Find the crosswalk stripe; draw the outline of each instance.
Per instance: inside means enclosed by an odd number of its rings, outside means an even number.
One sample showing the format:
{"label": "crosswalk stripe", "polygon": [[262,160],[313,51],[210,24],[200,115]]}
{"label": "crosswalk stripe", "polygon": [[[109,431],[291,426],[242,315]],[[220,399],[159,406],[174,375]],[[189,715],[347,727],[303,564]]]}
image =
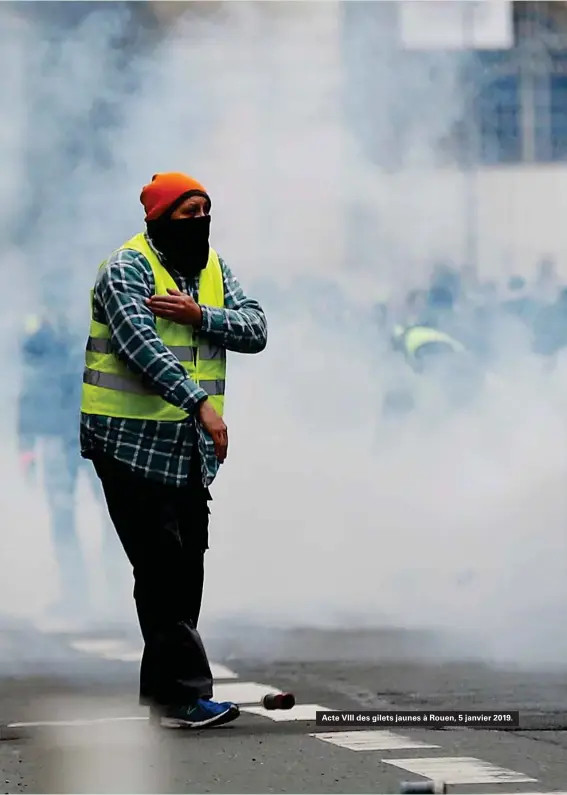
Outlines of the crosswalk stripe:
{"label": "crosswalk stripe", "polygon": [[132,650],[132,643],[124,640],[112,638],[98,638],[94,639],[86,639],[74,640],[69,643],[74,650],[97,655],[102,655],[118,653],[122,650]]}
{"label": "crosswalk stripe", "polygon": [[439,780],[451,785],[455,784],[508,783],[533,782],[538,780],[512,770],[501,768],[476,758],[468,757],[424,757],[422,758],[394,759],[382,759],[383,762],[409,771],[430,780]]}
{"label": "crosswalk stripe", "polygon": [[385,730],[360,730],[356,731],[325,733],[314,733],[309,736],[325,742],[355,751],[393,750],[402,749],[437,749],[441,746],[426,743]]}
{"label": "crosswalk stripe", "polygon": [[222,702],[227,701],[245,705],[252,705],[261,704],[263,697],[269,693],[274,693],[278,694],[282,692],[268,685],[254,682],[240,682],[220,683],[213,683],[213,698],[218,701]]}
{"label": "crosswalk stripe", "polygon": [[227,667],[221,664],[215,663],[210,664],[212,674],[214,679],[217,680],[238,679],[238,674]]}
{"label": "crosswalk stripe", "polygon": [[310,721],[315,721],[317,711],[330,711],[328,707],[315,704],[298,704],[288,710],[267,710],[263,707],[250,707],[246,706],[242,708],[242,711],[262,717],[266,717],[275,722]]}

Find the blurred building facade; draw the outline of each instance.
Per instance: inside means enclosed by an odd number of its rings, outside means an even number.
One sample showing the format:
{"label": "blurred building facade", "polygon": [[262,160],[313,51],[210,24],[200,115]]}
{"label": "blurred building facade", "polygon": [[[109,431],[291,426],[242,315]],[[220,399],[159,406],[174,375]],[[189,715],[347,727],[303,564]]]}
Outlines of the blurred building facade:
{"label": "blurred building facade", "polygon": [[[499,48],[462,43],[456,48],[432,47],[428,52],[405,49],[399,30],[400,3],[369,4],[355,1],[343,4],[347,68],[351,89],[348,103],[350,118],[365,157],[372,163],[390,201],[382,203],[384,225],[395,229],[399,239],[403,205],[409,203],[407,216],[414,219],[412,258],[417,261],[424,250],[436,257],[477,265],[479,272],[531,272],[536,261],[546,255],[556,260],[563,275],[567,277],[567,226],[564,222],[567,205],[567,2],[509,2],[511,45]],[[397,103],[388,102],[386,87],[368,76],[384,70],[385,52],[400,74],[406,72],[416,96],[405,94],[403,79],[394,80],[402,95]],[[415,157],[416,140],[430,136],[427,159]],[[437,131],[427,113],[430,108],[423,98],[433,84],[430,103],[441,122]],[[464,16],[474,6],[490,4],[469,2],[448,4],[462,7]],[[451,92],[443,82],[449,72],[455,77]],[[428,2],[419,4],[424,7],[442,5]]]}
{"label": "blurred building facade", "polygon": [[[401,262],[416,271],[424,259],[449,259],[487,271],[530,271],[538,258],[552,257],[567,277],[567,63],[567,2],[510,2],[512,46],[476,49],[474,37],[458,51],[417,52],[403,46],[399,18],[402,2],[363,2],[293,3],[170,2],[160,0],[146,3],[29,2],[18,7],[53,39],[70,34],[88,14],[99,13],[132,15],[121,56],[109,67],[124,83],[131,51],[149,50],[165,35],[183,27],[188,46],[200,48],[212,66],[198,79],[215,98],[216,115],[209,127],[200,164],[208,160],[203,177],[212,181],[226,225],[221,247],[260,261],[268,238],[273,247],[274,268],[292,268],[288,249],[301,246],[309,258],[358,261],[376,248],[397,268]],[[120,109],[92,106],[64,129],[70,142],[46,158],[40,143],[28,155],[30,206],[46,207],[44,192],[51,184],[51,172],[62,173],[61,161],[96,159],[103,169],[113,169],[112,154],[104,149],[104,134],[95,141],[94,110],[108,128],[120,124]],[[207,27],[235,31],[230,56],[213,39],[200,35]],[[311,234],[292,239],[298,216],[310,214]],[[248,75],[257,69],[258,86],[239,87],[240,70]],[[471,7],[488,3],[417,2],[419,6]],[[335,199],[339,192],[350,194],[350,220]],[[46,107],[27,120],[28,128],[41,130],[39,119]],[[76,143],[84,126],[88,131],[89,148]],[[37,225],[41,226],[41,212],[34,210]],[[227,57],[235,69],[226,68]]]}

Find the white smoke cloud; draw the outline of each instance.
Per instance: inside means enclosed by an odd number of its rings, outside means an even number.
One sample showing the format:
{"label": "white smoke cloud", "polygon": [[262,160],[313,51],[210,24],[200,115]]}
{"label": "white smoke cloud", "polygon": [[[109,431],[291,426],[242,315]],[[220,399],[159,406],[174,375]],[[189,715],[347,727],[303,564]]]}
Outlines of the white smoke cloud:
{"label": "white smoke cloud", "polygon": [[[291,625],[366,625],[439,626],[476,639],[487,656],[510,650],[526,657],[536,628],[543,660],[555,655],[556,605],[565,593],[559,558],[565,523],[563,413],[540,374],[532,370],[523,349],[515,351],[522,368],[493,384],[492,397],[473,412],[433,425],[413,421],[393,432],[379,424],[381,399],[400,374],[390,358],[375,355],[380,344],[360,321],[375,300],[424,281],[435,258],[452,256],[462,263],[464,240],[452,232],[462,224],[463,198],[439,164],[462,110],[461,60],[440,54],[429,71],[415,58],[396,51],[394,31],[380,17],[391,3],[227,3],[199,17],[203,4],[190,4],[159,37],[149,33],[119,58],[120,36],[132,31],[141,4],[88,8],[76,28],[47,43],[46,26],[33,9],[14,25],[11,44],[26,64],[10,100],[14,110],[4,120],[3,205],[25,215],[30,193],[41,191],[41,213],[34,217],[34,238],[8,250],[4,274],[25,273],[25,290],[2,301],[5,332],[14,335],[20,313],[56,276],[62,304],[84,328],[88,294],[99,261],[142,225],[139,189],[159,170],[182,170],[196,175],[212,192],[214,243],[245,285],[282,290],[269,317],[270,345],[262,356],[230,358],[227,419],[231,441],[230,455],[215,486],[205,622],[235,617]],[[10,418],[5,424],[2,554],[11,556],[0,594],[10,610],[35,614],[53,586],[45,508],[24,491],[15,468]],[[89,539],[100,523],[91,499],[82,494],[82,533]],[[5,372],[17,372],[17,357],[8,346],[3,352]],[[16,396],[11,376],[5,388],[6,418]],[[402,135],[409,157],[397,163],[395,142]],[[330,284],[338,291],[339,303],[320,297]],[[347,54],[359,67],[349,76]],[[2,17],[16,12],[3,5]]]}

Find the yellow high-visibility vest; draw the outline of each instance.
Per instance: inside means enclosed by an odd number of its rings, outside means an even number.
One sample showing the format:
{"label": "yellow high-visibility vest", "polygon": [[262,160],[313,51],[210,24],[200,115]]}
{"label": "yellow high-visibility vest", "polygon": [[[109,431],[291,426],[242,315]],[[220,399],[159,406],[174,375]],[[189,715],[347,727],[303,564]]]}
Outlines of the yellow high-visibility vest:
{"label": "yellow high-visibility vest", "polygon": [[412,326],[403,331],[403,343],[404,349],[408,357],[413,359],[419,349],[428,344],[437,342],[444,343],[455,352],[462,353],[466,351],[465,347],[459,342],[452,337],[431,327],[425,326]]}
{"label": "yellow high-visibility vest", "polygon": [[36,333],[41,329],[42,325],[42,318],[38,315],[28,315],[25,319],[24,327],[24,331],[27,336],[31,336]]}
{"label": "yellow high-visibility vest", "polygon": [[[81,409],[82,413],[130,419],[178,422],[187,419],[186,412],[170,404],[142,383],[142,379],[131,371],[110,348],[110,331],[108,326],[95,320],[91,310],[91,324],[86,350]],[[163,343],[179,360],[192,380],[208,394],[210,402],[219,414],[223,415],[226,373],[226,351],[195,336],[193,328],[156,317],[156,330]],[[224,307],[224,287],[221,267],[217,253],[211,248],[207,265],[201,273],[199,284],[198,302],[213,307]],[[156,295],[166,295],[168,289],[178,289],[172,277],[160,262],[143,233],[139,233],[117,250],[129,249],[141,253],[148,261],[153,271]],[[91,308],[93,305],[94,289],[91,293]]]}

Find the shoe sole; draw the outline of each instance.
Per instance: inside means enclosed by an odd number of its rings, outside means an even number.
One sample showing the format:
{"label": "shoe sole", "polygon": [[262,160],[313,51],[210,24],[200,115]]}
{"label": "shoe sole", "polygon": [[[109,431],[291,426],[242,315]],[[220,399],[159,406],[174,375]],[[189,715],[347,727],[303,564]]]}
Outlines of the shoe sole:
{"label": "shoe sole", "polygon": [[232,708],[223,713],[210,718],[204,721],[187,721],[180,719],[162,717],[160,724],[162,728],[175,729],[191,729],[212,728],[217,726],[224,725],[237,719],[240,715],[240,710],[236,710]]}

